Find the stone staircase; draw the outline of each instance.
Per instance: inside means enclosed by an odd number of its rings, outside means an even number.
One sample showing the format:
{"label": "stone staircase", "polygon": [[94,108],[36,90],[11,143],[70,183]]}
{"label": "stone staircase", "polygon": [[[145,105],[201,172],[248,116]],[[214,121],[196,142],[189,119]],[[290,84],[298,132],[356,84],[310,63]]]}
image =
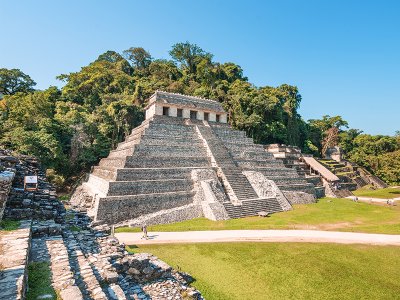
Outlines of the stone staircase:
{"label": "stone staircase", "polygon": [[253,170],[261,172],[267,179],[273,180],[288,199],[293,203],[299,200],[308,203],[315,201],[315,192],[314,185],[307,182],[304,178],[299,175],[295,169],[286,168],[282,162],[276,159],[272,154],[265,151],[263,145],[254,144],[253,140],[246,137],[245,133],[240,131],[234,130],[227,125],[223,124],[211,124],[211,127],[216,136],[222,141],[235,163],[243,170]]}
{"label": "stone staircase", "polygon": [[[351,191],[353,191],[361,187],[365,186],[365,181],[360,177],[358,173],[351,165],[344,162],[338,162],[334,160],[330,159],[318,159],[319,164],[320,163],[334,174],[340,179],[339,186],[339,190],[346,190],[350,191],[350,195],[352,195]],[[343,195],[337,195],[341,197],[344,195],[344,192]]]}
{"label": "stone staircase", "polygon": [[208,145],[217,164],[221,169],[225,176],[229,184],[236,196],[238,200],[256,199],[258,197],[256,193],[247,179],[245,175],[242,174],[242,170],[236,165],[231,155],[221,140],[217,137],[215,135],[212,130],[209,126],[197,126],[202,136],[207,142]]}
{"label": "stone staircase", "polygon": [[257,215],[259,212],[264,211],[270,213],[279,212],[283,210],[276,198],[260,198],[245,175],[241,172],[244,171],[237,164],[233,158],[231,151],[229,151],[224,142],[215,134],[213,129],[206,122],[197,126],[198,129],[202,138],[206,143],[217,166],[219,167],[223,174],[222,181],[226,189],[231,189],[238,201],[238,202],[233,199],[229,202],[222,202],[230,218],[238,218]]}

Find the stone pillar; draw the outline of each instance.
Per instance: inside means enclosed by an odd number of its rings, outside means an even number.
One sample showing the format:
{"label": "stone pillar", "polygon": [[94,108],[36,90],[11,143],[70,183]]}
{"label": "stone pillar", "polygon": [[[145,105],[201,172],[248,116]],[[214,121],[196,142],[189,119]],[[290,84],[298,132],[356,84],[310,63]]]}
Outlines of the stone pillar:
{"label": "stone pillar", "polygon": [[216,113],[210,112],[209,115],[209,121],[214,122],[216,121]]}
{"label": "stone pillar", "polygon": [[163,115],[163,106],[159,105],[160,104],[155,104],[155,115]]}
{"label": "stone pillar", "polygon": [[220,117],[220,122],[223,123],[227,123],[227,114],[221,114]]}
{"label": "stone pillar", "polygon": [[183,112],[183,118],[189,119],[190,117],[190,109],[185,109],[184,107]]}
{"label": "stone pillar", "polygon": [[169,110],[169,116],[176,117],[177,117],[177,108],[175,107],[170,107]]}
{"label": "stone pillar", "polygon": [[200,120],[204,120],[204,112],[202,111],[197,111],[197,119]]}

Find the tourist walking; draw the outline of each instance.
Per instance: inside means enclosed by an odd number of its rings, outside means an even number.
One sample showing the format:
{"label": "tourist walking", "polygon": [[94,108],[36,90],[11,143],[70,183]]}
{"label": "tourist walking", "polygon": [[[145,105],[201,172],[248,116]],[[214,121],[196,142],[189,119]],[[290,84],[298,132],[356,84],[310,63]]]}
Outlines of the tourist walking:
{"label": "tourist walking", "polygon": [[148,240],[147,229],[147,228],[146,224],[143,224],[141,228],[141,229],[143,233],[143,237],[142,235],[141,239],[146,238],[144,239]]}

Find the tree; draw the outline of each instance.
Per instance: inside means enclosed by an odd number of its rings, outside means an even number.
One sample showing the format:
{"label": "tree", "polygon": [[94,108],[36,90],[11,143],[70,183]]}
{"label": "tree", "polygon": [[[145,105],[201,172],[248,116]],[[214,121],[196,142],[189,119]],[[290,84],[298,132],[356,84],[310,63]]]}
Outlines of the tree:
{"label": "tree", "polygon": [[146,69],[150,64],[152,60],[151,54],[141,47],[132,47],[128,49],[123,51],[123,53],[126,59],[131,62],[131,63],[136,69],[141,70]]}
{"label": "tree", "polygon": [[203,58],[207,58],[210,60],[212,59],[212,55],[206,52],[195,44],[191,44],[188,42],[183,43],[177,43],[172,46],[172,50],[169,53],[174,60],[180,63],[187,69],[190,74],[196,74],[196,67]]}
{"label": "tree", "polygon": [[339,141],[339,135],[343,127],[348,127],[348,122],[344,120],[341,116],[337,116],[331,117],[329,115],[325,115],[320,119],[313,119],[308,121],[309,125],[309,131],[311,134],[311,142],[319,147],[323,156],[326,150],[330,147],[336,146]]}
{"label": "tree", "polygon": [[282,106],[287,115],[287,140],[288,144],[293,145],[300,145],[300,141],[298,123],[298,119],[297,110],[299,109],[302,98],[298,91],[297,87],[288,85],[284,84],[278,87],[278,91],[281,93],[279,97],[282,103]]}
{"label": "tree", "polygon": [[12,69],[0,68],[0,93],[4,95],[12,95],[19,92],[25,93],[34,91],[33,86],[37,85],[31,78],[30,76],[24,73],[18,69]]}

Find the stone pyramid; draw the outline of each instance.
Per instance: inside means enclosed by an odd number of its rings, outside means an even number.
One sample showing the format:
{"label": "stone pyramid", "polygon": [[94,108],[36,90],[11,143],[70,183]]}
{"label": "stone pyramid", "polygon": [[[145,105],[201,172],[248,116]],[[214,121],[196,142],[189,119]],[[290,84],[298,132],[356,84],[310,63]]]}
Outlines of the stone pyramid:
{"label": "stone pyramid", "polygon": [[130,220],[134,223],[146,222],[150,224],[179,221],[204,216],[213,220],[244,217],[256,215],[261,212],[273,213],[291,209],[291,203],[307,203],[315,201],[315,187],[300,177],[294,169],[285,168],[282,162],[277,160],[260,145],[256,144],[241,131],[232,129],[227,123],[227,115],[219,102],[196,97],[158,91],[152,95],[146,108],[146,118],[141,125],[133,129],[131,134],[92,170],[88,180],[77,189],[72,199],[75,204],[83,206],[95,220],[110,223],[117,223]]}

